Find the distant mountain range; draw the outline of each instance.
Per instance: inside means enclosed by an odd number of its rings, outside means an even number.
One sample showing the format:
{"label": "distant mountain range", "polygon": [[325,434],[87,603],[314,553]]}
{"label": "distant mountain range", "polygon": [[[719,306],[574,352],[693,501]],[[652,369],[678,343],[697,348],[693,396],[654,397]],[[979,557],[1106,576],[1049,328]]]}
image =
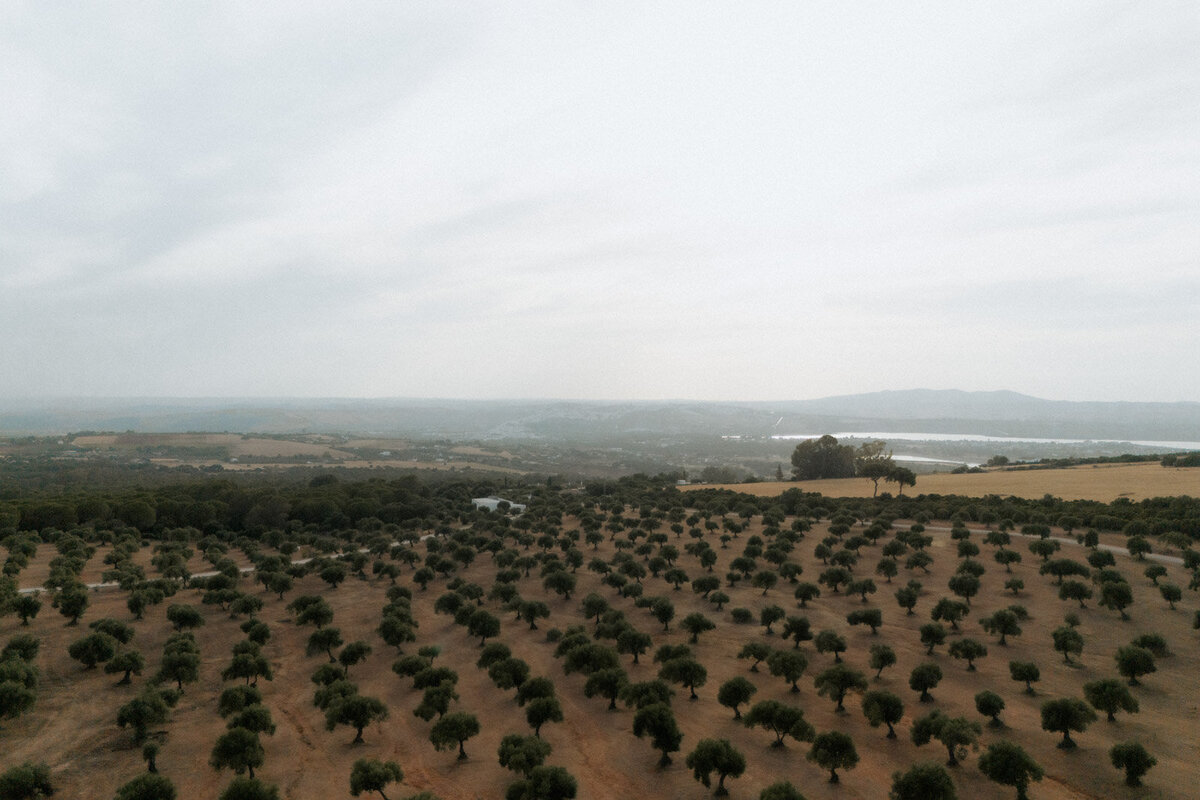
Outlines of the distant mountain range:
{"label": "distant mountain range", "polygon": [[974,433],[983,435],[1087,438],[1100,439],[1200,440],[1200,403],[1052,401],[1008,391],[975,392],[918,389],[839,396],[774,405],[800,415],[830,418],[851,426],[872,422],[888,425],[887,430],[902,432]]}
{"label": "distant mountain range", "polygon": [[931,419],[942,418],[992,420],[1060,419],[1066,421],[1126,421],[1130,422],[1175,420],[1200,426],[1200,403],[1103,402],[1050,401],[1010,391],[968,392],[964,391],[915,389],[839,396],[783,404],[799,413],[843,415],[853,417],[904,419]]}
{"label": "distant mountain range", "polygon": [[377,399],[58,399],[36,400],[0,400],[0,434],[51,435],[85,430],[157,432],[220,431],[247,433],[342,433],[467,440],[512,438],[570,441],[663,437],[760,436],[859,431],[919,432],[1048,438],[1184,441],[1200,441],[1200,402],[1154,403],[1049,401],[1008,391],[908,390],[777,402],[460,400]]}

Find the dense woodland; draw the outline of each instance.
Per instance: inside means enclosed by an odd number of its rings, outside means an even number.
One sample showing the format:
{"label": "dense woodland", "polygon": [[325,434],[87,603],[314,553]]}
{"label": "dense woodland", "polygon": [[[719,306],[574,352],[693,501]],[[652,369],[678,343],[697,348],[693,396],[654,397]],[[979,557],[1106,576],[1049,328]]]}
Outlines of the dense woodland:
{"label": "dense woodland", "polygon": [[[6,553],[0,582],[0,753],[0,799],[46,796],[54,788],[102,785],[83,767],[47,746],[38,758],[21,757],[47,724],[38,710],[75,681],[104,697],[109,758],[125,777],[104,794],[126,800],[174,797],[199,771],[235,773],[207,795],[229,800],[303,795],[267,776],[291,681],[311,703],[303,714],[341,747],[347,729],[353,761],[339,778],[343,793],[426,798],[451,796],[449,785],[424,769],[418,782],[389,754],[420,746],[448,752],[447,770],[459,759],[495,762],[491,772],[473,777],[482,795],[515,798],[602,797],[577,739],[550,733],[585,702],[591,715],[613,715],[638,747],[654,754],[644,765],[674,792],[699,784],[720,795],[740,780],[766,800],[826,796],[828,782],[854,783],[854,769],[880,773],[895,799],[1000,796],[1000,785],[1021,796],[1046,774],[1113,795],[1154,768],[1177,771],[1194,763],[1193,744],[1117,736],[1102,756],[1114,768],[1084,777],[1055,753],[1146,707],[1180,716],[1172,691],[1195,693],[1181,652],[1192,652],[1200,574],[1200,500],[1185,497],[1111,503],[932,496],[835,499],[791,489],[772,499],[708,489],[681,494],[665,474],[577,485],[319,475],[300,480],[214,477],[92,490],[70,483],[44,488],[9,488],[0,499],[0,542]],[[209,730],[198,770],[158,768],[175,739]],[[527,509],[476,510],[471,498],[499,494]],[[370,743],[394,727],[397,745],[381,754]],[[1146,690],[1157,669],[1182,681]],[[910,749],[887,746],[900,730]],[[735,724],[714,730],[714,712]],[[176,716],[198,721],[178,730]]]}
{"label": "dense woodland", "polygon": [[480,479],[469,481],[443,477],[435,481],[413,477],[360,479],[354,470],[320,474],[300,482],[278,473],[209,477],[194,471],[195,477],[181,481],[176,471],[157,472],[151,485],[141,485],[136,472],[121,471],[110,490],[96,491],[88,474],[77,474],[46,488],[21,488],[8,483],[0,491],[0,532],[35,532],[48,535],[78,527],[102,532],[126,526],[153,540],[176,528],[194,528],[204,535],[264,537],[276,532],[351,531],[381,524],[413,529],[473,523],[471,498],[502,493],[533,502],[532,515],[547,504],[570,512],[586,502],[610,505],[614,502],[660,510],[690,506],[713,510],[710,514],[752,516],[774,510],[789,516],[805,514],[819,518],[843,511],[862,520],[882,516],[903,520],[925,517],[993,525],[998,523],[1056,525],[1071,533],[1080,530],[1159,536],[1176,533],[1186,538],[1172,542],[1177,548],[1200,536],[1200,499],[1188,497],[1155,498],[1138,502],[1063,501],[1048,495],[1039,500],[993,496],[980,498],[928,495],[894,497],[883,491],[878,498],[828,498],[791,488],[776,498],[753,497],[726,490],[691,492],[686,498],[672,487],[674,475],[635,475],[615,481],[594,482],[560,491],[552,478],[534,483]]}

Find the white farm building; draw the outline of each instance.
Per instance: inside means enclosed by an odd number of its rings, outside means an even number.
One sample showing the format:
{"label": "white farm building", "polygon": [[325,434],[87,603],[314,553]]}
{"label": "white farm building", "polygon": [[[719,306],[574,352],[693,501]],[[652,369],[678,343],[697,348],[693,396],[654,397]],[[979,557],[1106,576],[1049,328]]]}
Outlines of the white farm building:
{"label": "white farm building", "polygon": [[508,503],[509,507],[514,514],[520,514],[524,512],[526,508],[526,504],[515,503],[493,496],[482,498],[472,498],[472,504],[477,508],[484,508],[493,512],[498,509],[501,502]]}

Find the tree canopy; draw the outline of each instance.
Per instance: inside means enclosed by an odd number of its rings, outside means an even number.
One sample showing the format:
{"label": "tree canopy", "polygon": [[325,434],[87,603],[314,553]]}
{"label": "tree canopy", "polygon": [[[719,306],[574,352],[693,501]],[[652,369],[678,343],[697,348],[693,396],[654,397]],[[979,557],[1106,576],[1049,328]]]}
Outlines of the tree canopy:
{"label": "tree canopy", "polygon": [[812,480],[851,477],[855,475],[855,448],[848,445],[840,445],[835,437],[827,434],[817,439],[804,440],[797,444],[791,456],[794,477],[798,480]]}

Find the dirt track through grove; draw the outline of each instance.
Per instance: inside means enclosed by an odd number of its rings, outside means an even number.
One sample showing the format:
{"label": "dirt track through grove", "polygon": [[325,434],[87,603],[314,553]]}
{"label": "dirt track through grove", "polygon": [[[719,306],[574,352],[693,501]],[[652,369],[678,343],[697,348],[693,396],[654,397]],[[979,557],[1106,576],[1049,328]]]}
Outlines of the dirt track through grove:
{"label": "dirt track through grove", "polygon": [[[884,624],[878,635],[845,624],[846,612],[865,606],[858,597],[827,592],[800,611],[785,580],[765,595],[745,583],[723,589],[734,601],[720,613],[686,587],[676,593],[663,579],[644,578],[647,594],[669,596],[678,610],[670,631],[582,568],[571,601],[544,591],[536,572],[518,582],[523,597],[546,600],[553,612],[534,632],[490,600],[484,604],[502,619],[502,640],[538,674],[554,680],[567,719],[542,729],[554,749],[548,763],[565,766],[579,780],[581,800],[628,796],[656,800],[708,797],[684,765],[684,757],[702,737],[727,737],[747,756],[746,775],[727,781],[733,798],[751,798],[774,780],[791,779],[810,800],[882,799],[893,772],[915,761],[945,761],[945,749],[934,743],[918,749],[908,738],[913,719],[934,708],[978,720],[971,697],[985,687],[1005,698],[1004,729],[983,728],[983,744],[1011,737],[1047,770],[1047,779],[1030,789],[1036,799],[1131,797],[1191,798],[1200,747],[1197,742],[1197,635],[1190,624],[1198,596],[1188,592],[1176,611],[1169,611],[1136,561],[1117,556],[1136,593],[1130,622],[1090,602],[1085,610],[1059,600],[1051,578],[1038,575],[1038,560],[1015,540],[1023,559],[1008,576],[975,534],[987,572],[962,632],[986,644],[989,652],[970,673],[941,647],[928,657],[916,634],[958,563],[948,533],[934,525],[931,573],[902,571],[891,585],[875,575],[878,591],[866,606],[882,609]],[[443,582],[416,593],[413,609],[421,628],[406,653],[431,643],[443,648],[437,662],[458,670],[460,699],[453,708],[477,714],[483,731],[465,745],[470,758],[459,762],[454,751],[435,752],[428,740],[429,725],[411,714],[421,695],[389,669],[397,654],[374,633],[388,582],[350,580],[333,590],[309,575],[282,601],[246,582],[242,589],[261,595],[273,636],[265,648],[276,676],[259,684],[278,727],[274,736],[264,738],[266,762],[258,774],[280,786],[282,797],[295,799],[347,797],[350,765],[361,757],[395,758],[407,772],[403,787],[388,792],[393,798],[428,789],[446,800],[499,799],[512,776],[496,764],[496,749],[504,733],[529,731],[510,691],[499,691],[475,664],[479,642],[432,608]],[[115,726],[116,709],[148,683],[169,630],[163,604],[136,623],[134,645],[147,657],[148,672],[126,688],[98,669],[87,672],[65,655],[68,643],[87,632],[86,623],[104,616],[131,620],[120,591],[97,591],[80,627],[67,627],[48,603],[28,630],[41,637],[42,686],[33,712],[0,727],[0,769],[28,759],[48,761],[62,797],[106,799],[144,767],[128,733]],[[657,770],[657,752],[631,734],[632,712],[606,710],[607,700],[584,698],[582,675],[565,675],[545,631],[582,622],[578,599],[597,591],[658,645],[687,641],[677,621],[698,610],[718,624],[693,649],[709,675],[695,702],[679,689],[673,703],[685,740],[671,767]],[[810,619],[813,630],[835,629],[848,639],[847,664],[866,673],[867,648],[879,640],[894,646],[900,663],[870,685],[900,694],[907,709],[894,741],[867,725],[852,694],[842,715],[813,688],[813,676],[833,661],[807,643],[800,647],[810,662],[796,695],[764,668],[753,674],[735,654],[747,640],[791,647],[756,624],[736,625],[728,610],[741,605],[756,612],[773,603]],[[202,609],[208,624],[196,632],[203,659],[200,682],[190,685],[161,734],[160,770],[177,784],[181,798],[214,799],[230,777],[207,766],[208,752],[225,725],[215,708],[232,643],[241,638],[238,622],[186,589],[169,602],[189,602]],[[285,603],[302,593],[325,595],[345,640],[364,639],[375,649],[366,662],[351,668],[351,680],[389,705],[390,719],[366,728],[364,745],[351,745],[352,729],[325,730],[323,715],[313,706],[309,675],[326,657],[303,655],[309,629],[294,625]],[[1142,710],[1075,735],[1080,749],[1069,753],[1056,749],[1057,735],[1040,730],[1039,703],[1054,697],[1081,696],[1082,682],[1115,675],[1112,652],[1135,636],[1149,631],[1164,634],[1173,651],[1135,692]],[[719,685],[739,674],[759,687],[754,700],[773,699],[798,704],[818,731],[840,729],[852,735],[862,761],[835,787],[805,757],[806,743],[771,749],[769,733],[741,726],[715,698]],[[1135,737],[1159,760],[1140,792],[1127,790],[1106,759],[1109,746]],[[979,618],[1016,601],[1032,613],[1021,634],[1002,647],[979,627]],[[1070,610],[1079,614],[1086,644],[1077,666],[1067,666],[1050,647],[1050,633]],[[961,798],[1011,800],[1012,790],[987,781],[977,769],[978,751],[953,772]],[[946,674],[930,705],[920,704],[906,682],[911,668],[929,660]],[[1036,697],[1029,697],[1008,677],[1008,660],[1035,660],[1043,670]],[[826,532],[821,524],[798,546],[793,558],[805,568],[802,579],[815,581],[823,566],[812,550]],[[892,599],[893,590],[911,577],[925,584],[916,615],[908,618]],[[496,568],[482,555],[462,576],[488,588]],[[631,680],[649,680],[657,674],[650,650],[637,666],[621,658]],[[53,551],[45,546],[20,579],[40,582]],[[748,536],[762,531],[758,520],[728,549],[719,549],[718,576]],[[0,642],[23,631],[14,616],[0,618]],[[867,548],[857,574],[871,575],[878,548]],[[1003,582],[1016,575],[1027,587],[1017,598],[1004,591]],[[703,573],[693,556],[681,555],[680,564],[693,578]],[[1185,586],[1189,576],[1171,563],[1166,580]],[[85,575],[98,576],[102,550],[89,563]],[[615,551],[607,540],[596,554],[609,559]]]}

